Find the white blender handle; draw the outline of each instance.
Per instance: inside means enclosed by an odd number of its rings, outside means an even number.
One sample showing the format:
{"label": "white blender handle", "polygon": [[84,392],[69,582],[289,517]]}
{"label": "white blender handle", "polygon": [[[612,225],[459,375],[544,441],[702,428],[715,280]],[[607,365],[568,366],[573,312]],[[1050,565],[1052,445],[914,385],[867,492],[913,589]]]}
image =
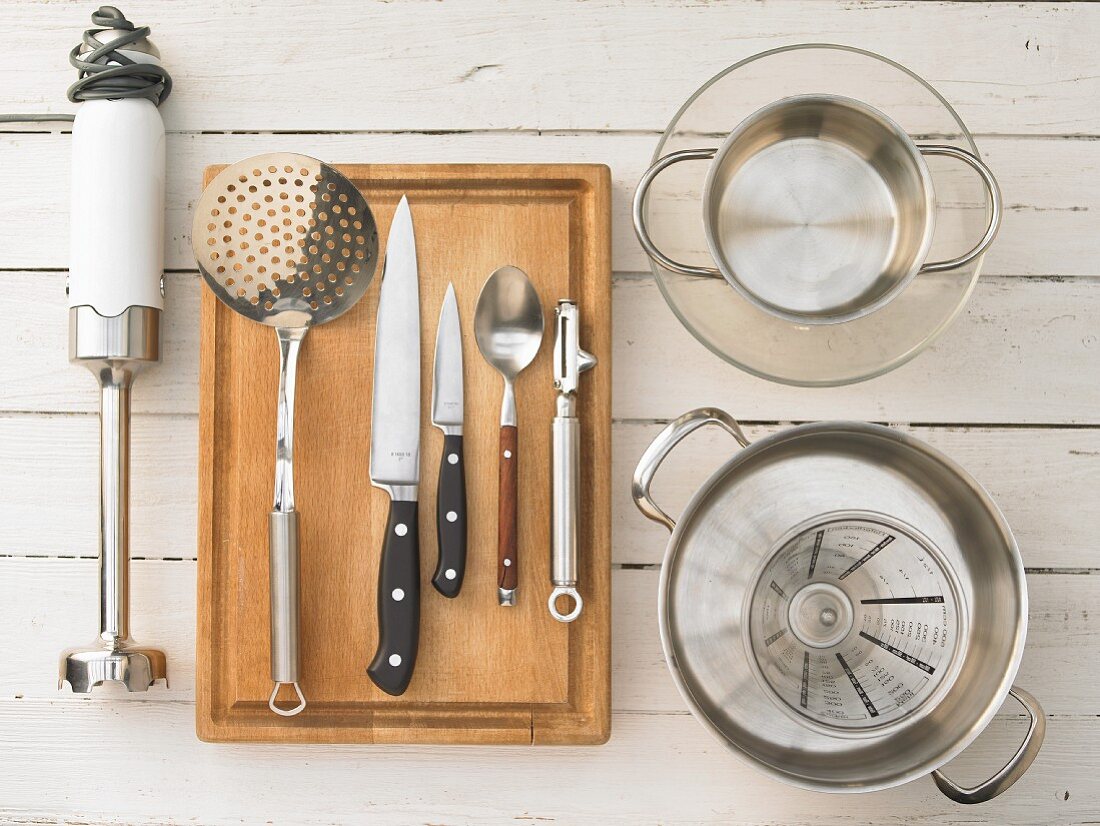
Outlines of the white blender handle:
{"label": "white blender handle", "polygon": [[149,99],[86,100],[80,107],[73,126],[71,243],[69,281],[69,307],[89,305],[102,317],[117,316],[132,305],[162,309],[165,166],[165,131],[158,109]]}

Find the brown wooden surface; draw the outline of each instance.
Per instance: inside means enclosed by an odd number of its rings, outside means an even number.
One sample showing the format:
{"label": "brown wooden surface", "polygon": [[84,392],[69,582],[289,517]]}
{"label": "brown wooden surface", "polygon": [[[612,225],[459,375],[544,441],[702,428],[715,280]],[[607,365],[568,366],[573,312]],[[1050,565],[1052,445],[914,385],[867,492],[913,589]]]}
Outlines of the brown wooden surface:
{"label": "brown wooden surface", "polygon": [[[602,743],[610,727],[610,408],[611,398],[610,181],[608,168],[595,165],[358,165],[340,167],[368,197],[384,243],[396,202],[407,193],[416,227],[420,273],[422,338],[421,547],[435,549],[434,496],[443,434],[431,426],[429,413],[436,320],[448,281],[454,282],[460,308],[465,360],[465,449],[469,519],[468,567],[462,593],[453,601],[423,588],[420,654],[414,679],[403,697],[388,697],[364,673],[376,641],[375,585],[388,496],[370,485],[368,475],[372,372],[378,284],[347,314],[308,333],[301,355],[296,416],[295,483],[301,524],[300,637],[302,687],[310,704],[298,718],[279,718],[265,707],[270,688],[266,522],[273,486],[278,353],[273,331],[239,317],[203,290],[200,395],[197,731],[203,740],[264,742],[463,743]],[[570,626],[553,621],[547,610],[550,542],[550,433],[554,407],[551,364],[553,330],[549,324],[539,356],[516,382],[525,459],[519,469],[519,603],[514,609],[497,606],[497,460],[501,379],[477,351],[472,330],[474,307],[483,280],[502,264],[516,264],[530,275],[550,320],[557,299],[572,296],[582,308],[581,344],[601,361],[581,382],[580,586],[585,612]],[[421,563],[424,582],[430,578],[435,553],[423,553]]]}
{"label": "brown wooden surface", "polygon": [[501,589],[510,590],[517,588],[519,567],[517,530],[518,520],[517,496],[518,492],[518,428],[514,426],[504,426],[500,428],[499,449],[498,518],[498,584]]}

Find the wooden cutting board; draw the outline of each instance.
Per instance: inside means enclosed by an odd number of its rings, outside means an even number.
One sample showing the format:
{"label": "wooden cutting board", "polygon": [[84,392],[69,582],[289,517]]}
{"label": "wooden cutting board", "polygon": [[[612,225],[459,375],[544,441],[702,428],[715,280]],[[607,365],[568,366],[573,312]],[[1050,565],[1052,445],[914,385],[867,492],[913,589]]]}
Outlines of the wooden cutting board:
{"label": "wooden cutting board", "polygon": [[[296,413],[295,480],[301,532],[300,601],[301,686],[310,704],[299,716],[285,719],[270,712],[267,516],[273,497],[278,353],[274,331],[238,316],[204,289],[201,317],[197,733],[205,741],[354,743],[591,744],[606,742],[610,724],[610,505],[611,413],[610,178],[608,167],[593,165],[352,165],[339,168],[360,188],[372,208],[383,246],[394,208],[403,193],[409,197],[417,236],[421,300],[422,402],[420,517],[422,591],[420,652],[412,683],[403,697],[387,696],[365,674],[376,645],[376,583],[388,498],[368,478],[375,323],[381,266],[367,294],[345,316],[309,331],[300,357]],[[481,285],[494,268],[511,263],[528,272],[541,299],[547,324],[541,351],[516,384],[519,414],[519,605],[502,609],[496,599],[497,446],[502,379],[480,356],[473,334],[474,311]],[[579,551],[583,614],[571,625],[558,624],[548,613],[550,546],[553,308],[561,297],[579,302],[582,346],[598,357],[598,367],[582,376],[579,396],[582,442]],[[443,435],[429,423],[433,359],[438,313],[449,281],[455,284],[461,319],[465,367],[465,444],[469,519],[468,564],[462,593],[452,601],[441,596],[429,585],[436,559],[435,492]],[[210,167],[206,183],[222,168]]]}

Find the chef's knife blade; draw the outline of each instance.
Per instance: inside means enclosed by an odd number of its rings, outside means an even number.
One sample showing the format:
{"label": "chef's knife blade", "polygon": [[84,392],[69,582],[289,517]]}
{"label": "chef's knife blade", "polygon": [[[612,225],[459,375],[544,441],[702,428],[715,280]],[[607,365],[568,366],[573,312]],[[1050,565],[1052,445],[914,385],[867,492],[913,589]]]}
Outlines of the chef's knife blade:
{"label": "chef's knife blade", "polygon": [[377,599],[379,634],[378,647],[367,673],[378,687],[393,696],[404,693],[412,677],[417,653],[419,632],[419,571],[418,508],[420,409],[420,342],[418,273],[412,216],[405,196],[400,201],[390,226],[377,315],[370,460],[371,483],[388,491],[391,501],[381,556]]}
{"label": "chef's knife blade", "polygon": [[463,360],[460,321],[454,287],[450,284],[441,309],[436,339],[433,376],[432,423],[444,433],[443,453],[440,464],[437,498],[438,563],[431,583],[444,596],[451,598],[458,596],[463,581],[466,555],[466,503],[463,446]]}
{"label": "chef's knife blade", "polygon": [[411,214],[406,197],[401,199],[392,221],[386,251],[377,317],[372,412],[370,475],[373,484],[385,488],[411,487],[414,501],[419,480],[420,366],[419,296],[415,240]]}

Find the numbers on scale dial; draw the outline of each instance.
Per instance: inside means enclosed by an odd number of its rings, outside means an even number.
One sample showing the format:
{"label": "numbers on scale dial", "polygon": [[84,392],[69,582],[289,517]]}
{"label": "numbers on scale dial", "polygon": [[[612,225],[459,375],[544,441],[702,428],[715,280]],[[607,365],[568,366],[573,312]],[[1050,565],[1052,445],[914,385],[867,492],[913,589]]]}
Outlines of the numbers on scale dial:
{"label": "numbers on scale dial", "polygon": [[804,716],[832,726],[854,729],[883,725],[904,717],[929,697],[946,676],[958,634],[959,607],[951,580],[936,552],[906,530],[870,518],[848,517],[819,524],[801,533],[774,553],[757,581],[749,611],[749,629],[753,652],[765,681],[785,704]]}

